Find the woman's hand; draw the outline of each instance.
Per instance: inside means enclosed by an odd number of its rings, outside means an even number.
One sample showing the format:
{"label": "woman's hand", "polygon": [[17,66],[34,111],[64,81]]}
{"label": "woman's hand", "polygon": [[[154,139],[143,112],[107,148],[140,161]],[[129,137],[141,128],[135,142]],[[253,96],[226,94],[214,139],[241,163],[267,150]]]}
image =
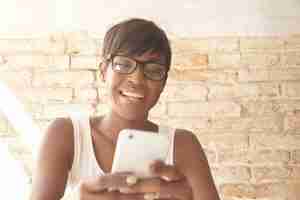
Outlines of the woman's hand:
{"label": "woman's hand", "polygon": [[120,189],[121,193],[132,194],[139,194],[144,195],[144,199],[168,199],[189,200],[193,200],[193,194],[192,189],[186,179],[184,175],[174,166],[164,164],[162,161],[155,161],[151,167],[152,174],[160,178],[155,178],[140,180],[134,185],[130,187],[125,187]]}
{"label": "woman's hand", "polygon": [[79,192],[80,200],[144,200],[144,194],[137,193],[133,194],[128,194],[120,193],[118,188],[122,188],[129,187],[137,182],[137,178],[131,174],[129,173],[116,173],[112,174],[109,174],[86,180],[82,181],[79,186]]}

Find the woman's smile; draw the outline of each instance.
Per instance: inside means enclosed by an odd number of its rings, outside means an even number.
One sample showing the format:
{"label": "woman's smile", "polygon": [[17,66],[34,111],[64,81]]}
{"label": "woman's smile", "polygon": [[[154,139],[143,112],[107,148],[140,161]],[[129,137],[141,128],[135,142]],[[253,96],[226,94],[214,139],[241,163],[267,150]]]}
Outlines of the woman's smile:
{"label": "woman's smile", "polygon": [[139,103],[140,101],[140,103],[143,102],[145,96],[143,94],[136,92],[120,91],[120,94],[122,98],[129,102]]}

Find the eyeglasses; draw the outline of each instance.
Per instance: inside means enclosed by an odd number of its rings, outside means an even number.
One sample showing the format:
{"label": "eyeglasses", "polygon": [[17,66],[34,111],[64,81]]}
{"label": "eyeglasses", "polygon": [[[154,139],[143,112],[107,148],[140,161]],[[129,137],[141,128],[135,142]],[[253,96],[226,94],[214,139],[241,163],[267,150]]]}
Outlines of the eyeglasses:
{"label": "eyeglasses", "polygon": [[157,81],[161,81],[162,80],[166,77],[167,73],[167,69],[164,65],[150,61],[148,62],[140,62],[134,59],[121,55],[116,55],[112,56],[108,56],[110,57],[106,60],[111,60],[112,66],[113,71],[117,72],[121,74],[129,74],[133,73],[136,69],[138,65],[143,68],[143,73],[145,77],[151,80]]}

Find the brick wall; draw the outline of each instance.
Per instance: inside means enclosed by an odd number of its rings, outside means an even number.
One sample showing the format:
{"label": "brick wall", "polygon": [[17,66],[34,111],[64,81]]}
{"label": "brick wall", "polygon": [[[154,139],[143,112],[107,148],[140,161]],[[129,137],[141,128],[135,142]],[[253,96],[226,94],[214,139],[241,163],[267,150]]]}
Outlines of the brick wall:
{"label": "brick wall", "polygon": [[[153,110],[150,117],[155,121],[189,129],[197,135],[207,154],[218,189],[224,200],[248,199],[296,200],[297,190],[300,186],[300,36],[283,36],[281,37],[239,37],[175,38],[171,39],[174,54],[172,68],[167,86],[158,104]],[[90,37],[87,32],[76,32],[74,33],[59,33],[40,38],[8,39],[0,38],[0,80],[6,83],[17,96],[43,131],[54,117],[64,116],[72,108],[87,110],[93,115],[105,112],[105,90],[100,80],[97,66],[102,39]],[[2,114],[0,118],[0,140],[8,144],[14,156],[22,161],[27,172],[31,175],[30,149],[24,147],[20,138],[20,134],[15,131]]]}

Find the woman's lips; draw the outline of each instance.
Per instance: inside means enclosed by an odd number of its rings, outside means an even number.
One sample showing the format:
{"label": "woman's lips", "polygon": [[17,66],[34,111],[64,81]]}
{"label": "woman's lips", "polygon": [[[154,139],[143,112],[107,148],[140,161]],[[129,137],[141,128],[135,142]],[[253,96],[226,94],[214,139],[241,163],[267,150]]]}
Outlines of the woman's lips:
{"label": "woman's lips", "polygon": [[138,102],[140,102],[142,99],[143,101],[144,95],[139,93],[133,92],[124,91],[120,91],[121,96],[122,96],[131,101]]}
{"label": "woman's lips", "polygon": [[140,98],[140,99],[144,98],[144,95],[139,93],[125,91],[121,91],[121,94],[125,96],[136,98]]}

